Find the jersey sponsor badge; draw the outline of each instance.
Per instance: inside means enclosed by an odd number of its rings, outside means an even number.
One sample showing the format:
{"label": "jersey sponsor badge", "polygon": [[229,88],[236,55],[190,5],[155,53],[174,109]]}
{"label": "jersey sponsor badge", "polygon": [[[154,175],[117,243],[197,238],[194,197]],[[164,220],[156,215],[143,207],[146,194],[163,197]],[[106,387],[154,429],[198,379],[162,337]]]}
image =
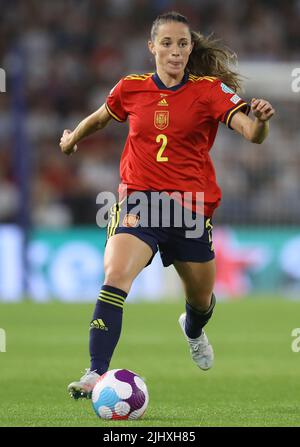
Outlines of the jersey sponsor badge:
{"label": "jersey sponsor badge", "polygon": [[126,214],[123,219],[122,226],[129,228],[135,227],[137,226],[139,221],[139,217],[138,215],[130,214]]}
{"label": "jersey sponsor badge", "polygon": [[165,110],[161,110],[163,111],[155,111],[154,118],[154,125],[157,129],[162,130],[168,127],[169,123],[169,111]]}

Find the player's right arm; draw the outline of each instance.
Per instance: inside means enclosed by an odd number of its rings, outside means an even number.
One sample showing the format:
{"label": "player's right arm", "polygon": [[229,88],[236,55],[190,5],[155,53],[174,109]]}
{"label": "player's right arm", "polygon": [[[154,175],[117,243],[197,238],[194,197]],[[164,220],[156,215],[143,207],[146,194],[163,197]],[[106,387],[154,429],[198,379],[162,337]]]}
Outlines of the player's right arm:
{"label": "player's right arm", "polygon": [[78,125],[73,131],[66,129],[64,131],[60,141],[60,147],[62,152],[69,155],[77,151],[77,143],[87,136],[105,127],[112,118],[108,112],[104,103],[99,109],[81,121]]}

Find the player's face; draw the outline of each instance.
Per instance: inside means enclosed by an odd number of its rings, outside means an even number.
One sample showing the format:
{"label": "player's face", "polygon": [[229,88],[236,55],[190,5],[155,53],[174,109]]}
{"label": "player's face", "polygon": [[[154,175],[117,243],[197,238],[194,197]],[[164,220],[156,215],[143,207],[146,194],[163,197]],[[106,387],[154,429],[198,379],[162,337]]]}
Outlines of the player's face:
{"label": "player's face", "polygon": [[178,22],[167,22],[159,26],[157,32],[154,42],[150,41],[149,44],[149,48],[151,52],[155,57],[156,64],[158,73],[162,71],[166,74],[173,77],[182,76],[183,74],[193,47],[191,40],[191,35],[189,29],[185,24]]}

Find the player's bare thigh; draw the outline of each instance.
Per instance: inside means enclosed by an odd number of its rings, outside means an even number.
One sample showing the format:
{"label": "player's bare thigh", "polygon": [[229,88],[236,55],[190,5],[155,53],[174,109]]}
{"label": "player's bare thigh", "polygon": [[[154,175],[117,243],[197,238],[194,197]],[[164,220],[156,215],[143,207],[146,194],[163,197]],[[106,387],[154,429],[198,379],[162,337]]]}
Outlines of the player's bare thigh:
{"label": "player's bare thigh", "polygon": [[210,305],[215,281],[216,270],[215,261],[214,259],[207,262],[200,263],[196,262],[188,262],[174,261],[174,266],[180,277],[183,283],[187,301],[194,307],[204,311],[208,309]]}
{"label": "player's bare thigh", "polygon": [[125,233],[121,234],[117,234],[109,238],[107,242],[104,257],[104,267],[105,275],[104,284],[118,288],[128,293],[134,279],[147,264],[153,254],[152,250],[149,245],[135,236]]}

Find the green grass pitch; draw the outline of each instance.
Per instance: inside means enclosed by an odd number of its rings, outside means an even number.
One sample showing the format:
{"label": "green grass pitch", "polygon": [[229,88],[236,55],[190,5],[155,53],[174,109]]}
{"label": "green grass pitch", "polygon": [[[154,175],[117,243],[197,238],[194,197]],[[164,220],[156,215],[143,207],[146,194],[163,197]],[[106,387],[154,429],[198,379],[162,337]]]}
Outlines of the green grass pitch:
{"label": "green grass pitch", "polygon": [[136,421],[103,421],[96,417],[89,401],[73,401],[66,392],[66,384],[80,377],[82,371],[89,366],[88,349],[88,325],[94,308],[94,304],[64,304],[56,302],[41,304],[26,302],[19,304],[0,304],[0,327],[5,329],[7,341],[6,352],[0,352],[0,379],[1,383],[0,416],[0,426],[92,426],[115,427],[119,426],[178,427],[211,426],[300,426],[300,352],[292,352],[292,330],[300,326],[300,303],[279,299],[258,299],[254,297],[238,301],[218,303],[213,318],[207,327],[207,333],[215,351],[215,366],[208,372],[201,371],[191,361],[188,347],[177,322],[178,317],[184,308],[183,303],[150,303],[128,304],[125,308],[122,336],[110,367],[132,369],[146,379],[150,396],[150,402],[143,419]]}

